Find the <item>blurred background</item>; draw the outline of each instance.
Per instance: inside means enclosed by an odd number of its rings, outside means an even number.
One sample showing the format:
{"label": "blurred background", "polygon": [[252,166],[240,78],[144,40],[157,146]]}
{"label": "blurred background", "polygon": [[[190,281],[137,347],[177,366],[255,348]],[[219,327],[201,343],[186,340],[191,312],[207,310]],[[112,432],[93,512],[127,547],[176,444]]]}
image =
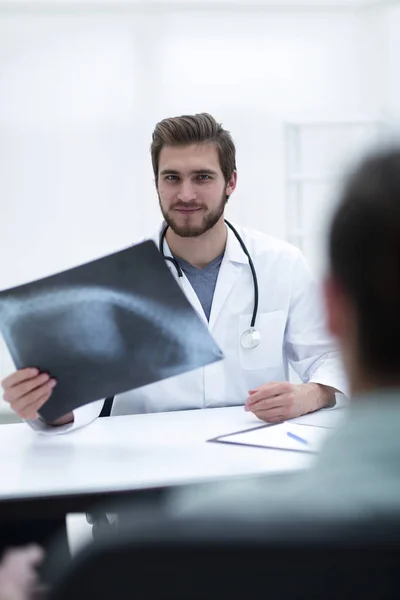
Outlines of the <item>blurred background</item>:
{"label": "blurred background", "polygon": [[[301,248],[318,276],[324,272],[325,227],[339,190],[343,173],[365,148],[396,132],[400,118],[400,79],[397,72],[400,53],[400,2],[386,0],[175,0],[46,0],[0,0],[0,290],[76,265],[127,246],[155,230],[160,221],[149,150],[154,123],[165,117],[205,111],[211,113],[231,132],[237,145],[238,187],[229,204],[227,216],[235,222],[290,241]],[[0,345],[0,380],[14,368],[4,344]],[[11,417],[0,402],[4,420]]]}

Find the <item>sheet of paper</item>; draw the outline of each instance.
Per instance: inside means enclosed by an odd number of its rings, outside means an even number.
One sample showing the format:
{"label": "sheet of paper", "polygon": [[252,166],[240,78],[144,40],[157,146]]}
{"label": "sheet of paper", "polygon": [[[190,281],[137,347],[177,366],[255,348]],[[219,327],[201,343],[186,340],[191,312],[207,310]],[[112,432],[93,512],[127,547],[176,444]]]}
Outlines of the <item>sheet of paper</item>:
{"label": "sheet of paper", "polygon": [[257,447],[289,450],[301,452],[318,452],[334,430],[332,429],[302,425],[291,423],[286,423],[275,425],[268,425],[241,432],[234,433],[218,437],[211,441]]}
{"label": "sheet of paper", "polygon": [[39,411],[41,416],[48,421],[52,421],[80,406],[204,366],[224,358],[222,352],[210,334],[208,328],[189,302],[165,263],[154,242],[148,241],[52,276],[0,292],[0,329],[17,369],[35,366],[59,381],[50,398]]}

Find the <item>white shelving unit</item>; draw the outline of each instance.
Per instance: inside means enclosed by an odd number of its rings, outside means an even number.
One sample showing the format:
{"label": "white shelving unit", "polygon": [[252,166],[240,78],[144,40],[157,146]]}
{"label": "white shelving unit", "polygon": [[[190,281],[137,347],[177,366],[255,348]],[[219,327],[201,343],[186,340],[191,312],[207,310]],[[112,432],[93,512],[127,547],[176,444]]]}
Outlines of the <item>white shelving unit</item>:
{"label": "white shelving unit", "polygon": [[316,273],[320,274],[324,266],[324,239],[327,223],[334,207],[342,177],[351,163],[359,158],[366,149],[383,140],[387,131],[388,122],[379,116],[375,118],[354,118],[307,121],[292,121],[285,124],[286,169],[285,187],[286,191],[286,239],[301,249]]}

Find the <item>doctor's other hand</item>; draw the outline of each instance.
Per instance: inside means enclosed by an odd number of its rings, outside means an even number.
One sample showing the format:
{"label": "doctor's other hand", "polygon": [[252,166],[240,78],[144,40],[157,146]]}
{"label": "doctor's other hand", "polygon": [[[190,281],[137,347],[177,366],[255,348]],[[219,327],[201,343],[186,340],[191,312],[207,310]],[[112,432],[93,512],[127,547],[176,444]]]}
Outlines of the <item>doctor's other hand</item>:
{"label": "doctor's other hand", "polygon": [[38,546],[34,545],[30,545],[21,548],[6,550],[0,564],[0,600],[29,600],[34,597],[37,597],[38,593],[42,591],[38,579],[36,569],[44,559],[44,551]]}
{"label": "doctor's other hand", "polygon": [[281,382],[279,383],[271,383],[263,385],[253,390],[249,390],[249,396],[246,400],[245,405],[245,410],[253,413],[261,420],[271,423],[277,423],[306,414],[325,407],[334,406],[335,402],[335,389],[330,387],[314,383],[302,384],[293,384],[289,382]]}
{"label": "doctor's other hand", "polygon": [[[39,418],[38,411],[50,397],[57,382],[46,373],[40,373],[37,368],[25,368],[17,371],[3,380],[1,384],[3,391],[3,398],[10,406],[13,411],[24,420],[34,420]],[[51,424],[59,425],[73,421],[73,414],[71,413]]]}
{"label": "doctor's other hand", "polygon": [[38,411],[50,397],[57,382],[46,373],[40,373],[37,368],[28,368],[16,371],[2,381],[3,395],[4,400],[9,403],[12,410],[23,419],[28,420],[34,420],[39,417]]}

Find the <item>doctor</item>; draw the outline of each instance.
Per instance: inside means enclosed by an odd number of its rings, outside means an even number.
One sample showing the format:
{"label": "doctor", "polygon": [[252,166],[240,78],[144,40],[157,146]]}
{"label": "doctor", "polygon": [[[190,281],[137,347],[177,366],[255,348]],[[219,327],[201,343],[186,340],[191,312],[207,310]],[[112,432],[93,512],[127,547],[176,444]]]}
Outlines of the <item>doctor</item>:
{"label": "doctor", "polygon": [[[237,176],[234,144],[230,134],[207,113],[166,119],[157,124],[152,139],[151,154],[159,202],[164,222],[153,238],[193,306],[209,327],[211,333],[225,354],[224,361],[116,396],[111,415],[241,405],[264,421],[273,423],[335,405],[335,391],[346,393],[346,385],[338,353],[326,331],[317,285],[301,253],[293,246],[260,233],[241,228],[233,228],[223,220],[225,207],[236,186]],[[76,429],[94,420],[101,412],[103,400],[82,407],[53,423],[43,423],[36,412],[50,396],[56,383],[49,374],[25,368],[3,380],[4,398],[18,414],[37,430],[59,432]],[[288,383],[290,364],[303,383]]]}

